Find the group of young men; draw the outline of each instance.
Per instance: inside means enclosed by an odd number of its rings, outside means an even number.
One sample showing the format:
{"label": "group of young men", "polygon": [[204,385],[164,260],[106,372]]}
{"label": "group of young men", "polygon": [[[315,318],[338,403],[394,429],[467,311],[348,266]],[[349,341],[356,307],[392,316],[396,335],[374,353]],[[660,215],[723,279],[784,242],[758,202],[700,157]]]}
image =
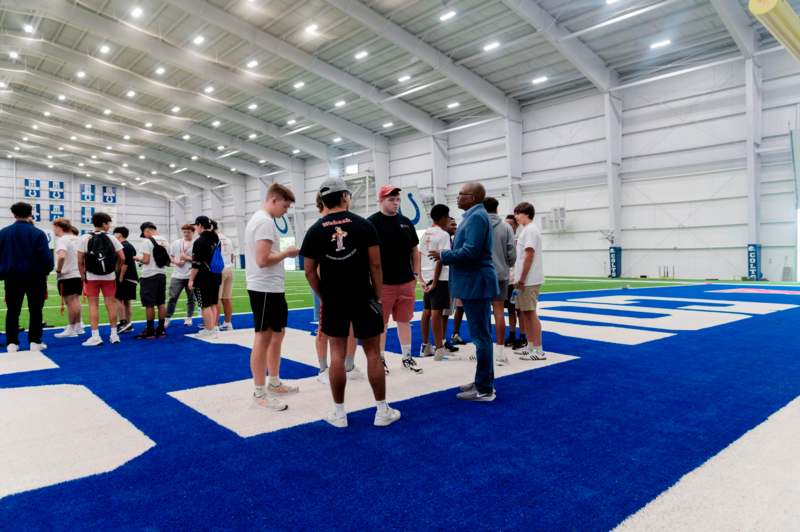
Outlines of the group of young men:
{"label": "group of young men", "polygon": [[[104,344],[99,332],[100,298],[102,294],[110,325],[109,343],[120,343],[120,334],[132,332],[132,306],[138,287],[141,304],[145,309],[146,325],[136,339],[156,339],[164,336],[181,293],[186,292],[187,312],[184,325],[191,326],[196,303],[202,308],[203,326],[200,336],[214,335],[218,330],[232,329],[232,267],[234,259],[231,241],[217,230],[216,222],[203,215],[182,227],[182,238],[170,243],[158,233],[156,225],[151,222],[142,223],[138,250],[128,241],[129,229],[122,226],[113,228],[110,215],[98,211],[92,218],[93,231],[81,235],[68,219],[60,218],[53,221],[54,251],[50,253],[46,234],[33,225],[31,205],[21,202],[12,205],[15,223],[0,231],[0,277],[4,279],[8,310],[6,318],[7,349],[10,353],[19,350],[19,317],[23,297],[27,295],[31,319],[29,337],[31,350],[41,350],[42,310],[47,294],[47,276],[54,268],[57,276],[57,286],[63,310],[67,310],[68,324],[62,332],[54,334],[55,338],[70,338],[85,335],[81,307],[81,296],[87,297],[91,335],[81,345],[88,347]],[[167,269],[170,265],[173,269],[167,299]],[[224,323],[218,326],[221,306],[224,313]]]}

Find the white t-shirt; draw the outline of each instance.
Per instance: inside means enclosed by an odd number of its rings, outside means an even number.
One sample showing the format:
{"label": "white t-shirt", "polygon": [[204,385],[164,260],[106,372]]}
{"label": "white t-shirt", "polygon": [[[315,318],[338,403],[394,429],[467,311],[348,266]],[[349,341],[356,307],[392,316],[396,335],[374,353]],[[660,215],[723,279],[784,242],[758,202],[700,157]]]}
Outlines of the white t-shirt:
{"label": "white t-shirt", "polygon": [[[83,235],[80,239],[78,251],[84,253],[86,253],[88,249],[88,244],[93,234],[103,234],[107,236],[112,243],[115,252],[120,252],[123,248],[122,244],[111,234],[98,231]],[[116,277],[116,271],[103,275],[99,275],[92,273],[87,270],[86,273],[86,277],[87,281],[113,281]]]}
{"label": "white t-shirt", "polygon": [[[160,274],[165,274],[165,267],[158,267],[153,254],[153,244],[149,238],[143,238],[138,250],[141,256],[146,254],[150,256],[149,263],[143,264],[141,269],[140,278],[148,278]],[[153,237],[157,244],[162,246],[168,250],[169,248],[169,242],[158,234]]]}
{"label": "white t-shirt", "polygon": [[[191,257],[194,241],[187,241],[182,238],[173,242],[170,251],[170,255],[176,260],[180,260],[182,253]],[[190,276],[192,265],[192,260],[187,260],[182,267],[174,264],[173,265],[173,269],[172,278],[177,279],[188,279]]]}
{"label": "white t-shirt", "polygon": [[245,254],[247,289],[259,292],[285,293],[285,272],[282,260],[271,266],[259,267],[256,262],[256,242],[260,240],[268,240],[272,242],[271,250],[275,252],[280,252],[280,238],[273,218],[268,215],[263,209],[258,209],[250,219],[245,229]]}
{"label": "white t-shirt", "polygon": [[77,260],[77,254],[80,237],[70,234],[66,234],[56,240],[55,249],[56,256],[60,250],[65,252],[64,262],[61,269],[61,273],[57,275],[57,280],[80,278],[80,273]]}
{"label": "white t-shirt", "polygon": [[516,252],[516,260],[513,272],[513,280],[515,284],[519,282],[523,267],[525,256],[525,250],[533,248],[534,252],[533,262],[524,283],[525,286],[539,285],[544,283],[542,251],[542,241],[540,232],[538,228],[535,224],[531,222],[517,233]]}
{"label": "white t-shirt", "polygon": [[221,252],[224,264],[224,268],[227,269],[232,267],[231,255],[233,254],[233,247],[230,239],[221,232],[217,232],[218,236],[220,240],[221,248]]}
{"label": "white t-shirt", "polygon": [[[442,251],[451,249],[450,235],[439,226],[434,225],[425,231],[420,242],[420,250],[422,262],[422,269],[421,274],[423,279],[426,283],[432,280],[437,262],[428,257],[428,252],[433,250]],[[439,277],[439,281],[448,281],[449,275],[449,267],[443,265]]]}

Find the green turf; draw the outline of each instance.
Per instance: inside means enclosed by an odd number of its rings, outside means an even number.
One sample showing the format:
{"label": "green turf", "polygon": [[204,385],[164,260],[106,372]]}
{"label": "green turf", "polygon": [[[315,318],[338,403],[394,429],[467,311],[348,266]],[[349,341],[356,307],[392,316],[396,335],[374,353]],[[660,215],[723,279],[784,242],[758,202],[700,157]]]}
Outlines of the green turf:
{"label": "green turf", "polygon": [[[543,287],[542,292],[555,292],[612,289],[627,287],[652,287],[707,282],[700,280],[623,279],[616,279],[581,277],[548,277]],[[289,308],[311,307],[313,303],[309,288],[302,272],[288,271],[286,275],[286,295]],[[60,302],[57,295],[55,276],[51,275],[48,284],[50,298],[46,303],[44,311],[44,319],[47,324],[53,326],[61,326],[66,324],[66,317],[60,313]],[[234,313],[250,312],[250,308],[246,288],[244,271],[238,269],[234,274],[233,305]],[[135,301],[133,307],[133,320],[144,320],[144,310],[139,302]],[[177,305],[175,317],[185,317],[185,295],[182,295]],[[27,309],[22,308],[21,325],[27,327]],[[87,305],[84,300],[84,322],[88,324],[88,314]],[[0,310],[0,320],[4,322],[6,311],[4,306]],[[108,322],[104,307],[101,313],[101,322]],[[758,283],[762,284],[796,284],[794,283]],[[4,295],[0,284],[0,298]],[[421,300],[421,291],[417,295]]]}

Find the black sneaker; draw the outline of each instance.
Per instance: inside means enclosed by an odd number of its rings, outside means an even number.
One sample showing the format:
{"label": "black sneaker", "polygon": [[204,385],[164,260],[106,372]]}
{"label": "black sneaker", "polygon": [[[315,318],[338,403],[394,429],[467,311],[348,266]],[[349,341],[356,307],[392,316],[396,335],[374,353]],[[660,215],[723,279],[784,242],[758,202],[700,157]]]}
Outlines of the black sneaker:
{"label": "black sneaker", "polygon": [[516,335],[513,335],[509,334],[505,341],[504,346],[507,347],[512,347],[515,345],[516,339]]}
{"label": "black sneaker", "polygon": [[123,322],[125,323],[119,323],[117,327],[117,330],[118,334],[128,333],[132,332],[132,323],[127,321]]}
{"label": "black sneaker", "polygon": [[154,330],[153,329],[145,328],[140,334],[135,336],[134,338],[138,340],[145,339],[152,339],[156,338],[156,334]]}
{"label": "black sneaker", "polygon": [[453,334],[451,337],[451,343],[454,345],[466,345],[466,342],[461,338],[459,334]]}
{"label": "black sneaker", "polygon": [[409,356],[405,356],[403,359],[403,364],[404,368],[415,373],[419,374],[423,373],[423,368],[419,367],[413,357]]}
{"label": "black sneaker", "polygon": [[527,339],[521,337],[516,339],[512,346],[513,350],[517,350],[526,347],[528,343]]}
{"label": "black sneaker", "polygon": [[381,361],[383,365],[385,373],[385,375],[389,375],[390,372],[388,366],[384,357],[381,357]]}
{"label": "black sneaker", "polygon": [[450,342],[446,342],[445,341],[444,346],[447,351],[452,353],[460,351],[459,350],[459,348],[455,346],[451,343]]}
{"label": "black sneaker", "polygon": [[155,332],[155,337],[158,338],[162,338],[167,336],[165,328],[158,327]]}

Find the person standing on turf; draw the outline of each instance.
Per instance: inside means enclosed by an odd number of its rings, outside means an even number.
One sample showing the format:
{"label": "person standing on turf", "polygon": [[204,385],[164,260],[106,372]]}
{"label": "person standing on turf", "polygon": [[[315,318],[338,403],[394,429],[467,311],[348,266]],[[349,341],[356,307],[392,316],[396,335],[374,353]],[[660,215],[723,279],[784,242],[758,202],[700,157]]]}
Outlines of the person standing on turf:
{"label": "person standing on turf", "polygon": [[0,279],[4,280],[5,294],[7,307],[6,322],[6,346],[8,352],[17,352],[19,348],[19,321],[23,300],[27,296],[29,315],[29,339],[31,351],[41,351],[47,347],[42,342],[43,322],[42,315],[47,289],[47,276],[53,269],[53,257],[50,251],[46,234],[34,226],[32,220],[33,207],[29,203],[19,202],[11,205],[11,211],[15,219],[14,223],[0,230]]}
{"label": "person standing on turf", "polygon": [[191,326],[195,308],[195,299],[194,292],[188,288],[190,274],[192,267],[192,250],[195,234],[195,227],[190,224],[184,224],[181,228],[182,238],[176,240],[171,244],[170,252],[173,269],[169,287],[169,295],[167,305],[165,326],[168,326],[171,318],[175,313],[177,302],[182,292],[185,292],[187,300],[186,305],[186,316],[184,320],[184,326]]}
{"label": "person standing on turf", "polygon": [[[428,256],[428,252],[432,250],[442,251],[451,249],[450,234],[445,230],[450,221],[449,209],[446,205],[438,204],[431,209],[430,215],[434,225],[425,231],[422,240],[423,263],[421,273],[424,283],[424,308],[421,320],[422,343],[420,356],[434,356],[437,361],[446,360],[447,352],[444,347],[443,312],[451,307],[450,296],[448,284],[449,268],[442,265],[441,261],[435,261]],[[433,328],[434,349],[428,344],[429,332]]]}
{"label": "person standing on turf", "polygon": [[115,298],[117,299],[120,316],[119,323],[117,329],[119,334],[131,332],[133,327],[132,322],[132,301],[136,299],[136,288],[138,284],[139,278],[135,260],[136,250],[132,244],[128,241],[129,231],[127,227],[121,226],[113,229],[113,235],[122,244],[125,260],[124,264],[119,273],[116,282],[116,291]]}
{"label": "person standing on turf", "polygon": [[68,317],[68,326],[61,332],[53,336],[59,338],[76,337],[84,333],[81,323],[81,308],[80,297],[83,291],[83,286],[77,260],[77,253],[79,238],[72,233],[72,225],[69,219],[59,218],[52,222],[54,236],[56,237],[55,249],[57,282],[58,291],[67,309]]}
{"label": "person standing on turf", "polygon": [[198,334],[202,337],[209,337],[214,336],[218,317],[216,310],[221,282],[221,273],[224,268],[218,235],[212,230],[211,220],[206,216],[198,216],[195,221],[196,232],[200,234],[193,244],[192,268],[188,286],[190,290],[194,290],[195,296],[202,310],[203,323],[204,327]]}
{"label": "person standing on turf", "polygon": [[[254,403],[259,407],[280,411],[288,407],[279,398],[299,391],[299,387],[283,383],[280,378],[281,347],[288,320],[288,308],[285,296],[285,276],[284,259],[298,256],[299,248],[292,246],[282,251],[280,247],[280,237],[275,220],[283,216],[296,199],[289,188],[274,182],[269,188],[265,200],[246,225],[244,236],[245,248],[245,264],[247,289],[253,316],[255,336],[250,358],[250,364],[254,385]],[[265,375],[268,371],[269,381],[265,384]]]}
{"label": "person standing on turf", "polygon": [[541,286],[544,282],[541,233],[533,222],[535,211],[533,205],[527,202],[522,202],[515,207],[514,212],[521,229],[517,240],[516,261],[513,280],[518,292],[516,305],[520,311],[525,330],[529,335],[529,343],[516,352],[521,360],[545,360],[546,356],[542,348],[542,334],[541,323],[537,314],[538,299],[540,294]]}
{"label": "person standing on turf", "polygon": [[224,316],[224,320],[219,330],[233,330],[232,319],[232,312],[233,270],[233,266],[235,259],[233,251],[233,246],[229,238],[222,233],[218,231],[218,225],[216,221],[212,220],[212,227],[219,237],[224,268],[221,275],[221,282],[219,298],[219,304],[217,310],[218,316],[223,310]]}
{"label": "person standing on turf", "polygon": [[[512,282],[509,282],[508,291],[506,297],[506,306],[509,316],[508,320],[509,326],[508,336],[504,345],[513,349],[517,349],[527,344],[524,329],[521,318],[519,319],[520,329],[520,336],[518,340],[516,331],[519,312],[516,308],[515,301],[512,301],[512,296],[515,289]],[[514,234],[515,258],[516,263],[516,245],[519,225],[513,213],[506,216],[505,221],[511,228]],[[513,265],[509,272],[509,280],[513,279]]]}
{"label": "person standing on turf", "polygon": [[493,353],[490,326],[491,300],[498,294],[498,285],[492,259],[493,233],[490,221],[482,202],[485,198],[485,189],[479,182],[465,183],[458,194],[457,202],[459,208],[465,211],[462,221],[456,233],[452,250],[440,251],[430,251],[428,255],[450,267],[450,288],[454,295],[462,300],[469,325],[471,338],[476,347],[476,356],[477,362],[474,382],[461,387],[461,392],[457,395],[458,399],[474,401],[491,401],[495,400]]}
{"label": "person standing on turf", "polygon": [[[148,339],[159,338],[165,336],[166,302],[166,272],[165,267],[172,263],[169,254],[169,242],[158,234],[157,227],[151,222],[145,222],[140,225],[141,235],[140,254],[135,259],[143,265],[140,277],[140,293],[142,305],[145,309],[147,322],[146,327],[135,339]],[[158,324],[155,328],[156,308],[158,313]]]}
{"label": "person standing on turf", "polygon": [[[423,371],[411,355],[411,331],[410,322],[413,317],[416,298],[416,286],[418,281],[422,284],[420,277],[420,256],[418,248],[419,240],[414,226],[410,220],[399,213],[401,188],[388,184],[380,187],[378,192],[379,210],[368,218],[375,228],[381,243],[380,247],[383,278],[382,302],[385,329],[390,316],[394,317],[401,348],[403,367],[411,372],[419,374]],[[388,372],[384,356],[386,337],[385,331],[381,338],[381,355],[386,373]]]}
{"label": "person standing on turf", "polygon": [[509,272],[515,261],[515,242],[513,230],[497,213],[499,204],[498,200],[492,197],[487,197],[483,203],[487,211],[493,231],[493,243],[492,258],[499,285],[499,291],[492,301],[492,305],[495,324],[495,341],[493,354],[495,362],[498,366],[507,365],[509,360],[505,351],[505,301],[508,295],[509,279]]}
{"label": "person standing on turf", "polygon": [[302,245],[305,275],[312,289],[322,296],[322,332],[329,338],[331,351],[329,378],[335,409],[324,419],[331,425],[342,429],[348,425],[344,404],[346,381],[345,361],[348,335],[352,326],[356,338],[360,338],[368,363],[368,377],[376,402],[375,426],[388,426],[401,418],[400,412],[390,407],[386,401],[386,378],[380,356],[380,336],[384,329],[383,312],[381,308],[382,281],[381,256],[378,236],[374,226],[363,218],[349,211],[351,194],[342,178],[329,178],[322,182],[319,193],[324,204],[329,210],[327,215],[319,219],[307,232]]}
{"label": "person standing on turf", "polygon": [[108,314],[110,326],[110,340],[112,344],[119,343],[120,339],[117,330],[117,316],[116,283],[119,273],[125,266],[125,258],[122,245],[118,240],[109,233],[112,219],[107,213],[97,212],[92,215],[93,232],[86,234],[81,238],[78,253],[78,263],[84,285],[84,289],[89,301],[89,309],[91,328],[91,337],[82,343],[83,346],[90,347],[102,345],[103,341],[99,333],[99,297],[102,292]]}

